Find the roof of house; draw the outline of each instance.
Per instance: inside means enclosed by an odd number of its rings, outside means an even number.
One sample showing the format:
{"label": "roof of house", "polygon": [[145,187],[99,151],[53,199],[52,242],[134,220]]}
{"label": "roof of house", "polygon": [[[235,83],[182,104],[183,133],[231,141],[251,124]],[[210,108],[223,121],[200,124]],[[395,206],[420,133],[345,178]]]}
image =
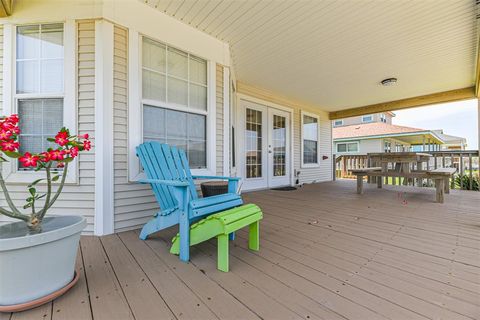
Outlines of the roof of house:
{"label": "roof of house", "polygon": [[437,136],[438,136],[444,141],[447,143],[464,143],[466,142],[466,138],[457,136],[450,135],[443,133],[443,130],[439,129],[441,130],[433,130]]}
{"label": "roof of house", "polygon": [[332,130],[333,139],[357,138],[361,137],[376,136],[380,136],[402,134],[421,132],[427,132],[428,130],[417,128],[402,126],[378,122],[374,122],[376,123],[358,124],[346,126],[334,127]]}

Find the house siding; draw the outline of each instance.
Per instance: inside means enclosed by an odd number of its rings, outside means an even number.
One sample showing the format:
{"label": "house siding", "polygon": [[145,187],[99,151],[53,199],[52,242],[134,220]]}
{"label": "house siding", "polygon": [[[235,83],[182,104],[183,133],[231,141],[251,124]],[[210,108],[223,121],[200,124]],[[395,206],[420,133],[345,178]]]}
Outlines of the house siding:
{"label": "house siding", "polygon": [[0,25],[0,114],[4,113],[3,112],[3,59],[4,55],[3,51],[4,35],[4,29],[3,25]]}
{"label": "house siding", "polygon": [[[129,182],[128,168],[128,71],[128,30],[117,24],[114,28],[114,111],[113,119],[114,126],[114,230],[117,232],[140,228],[160,209],[149,185]],[[215,117],[216,129],[215,171],[219,174],[223,174],[223,66],[216,64],[216,81],[215,85],[216,95],[215,99],[216,103]]]}
{"label": "house siding", "polygon": [[[93,145],[95,145],[94,119],[95,113],[94,109],[95,65],[95,25],[93,20],[80,20],[76,22],[77,48],[76,56],[77,64],[77,110],[78,116],[77,120],[78,132],[80,134],[88,133],[92,138]],[[78,158],[78,184],[70,184],[65,186],[62,194],[49,212],[50,214],[67,215],[84,215],[87,219],[87,226],[84,232],[88,234],[93,232],[94,210],[95,205],[94,196],[94,192],[95,172],[94,168],[95,154],[95,147],[87,153],[81,153]],[[28,197],[25,184],[8,184],[11,196],[17,206],[22,206],[24,203],[24,199]],[[0,196],[0,206],[6,206],[3,193]],[[7,217],[0,216],[0,222],[10,221]],[[0,47],[3,47],[3,36],[1,39]],[[45,189],[40,185],[41,190]]]}
{"label": "house siding", "polygon": [[[332,165],[332,154],[331,133],[332,123],[329,119],[327,112],[301,107],[294,107],[293,114],[294,121],[293,122],[294,128],[293,132],[294,168],[296,172],[300,171],[298,178],[300,184],[307,183],[313,183],[327,181],[331,181],[333,176]],[[319,148],[319,166],[311,168],[302,168],[302,160],[301,147],[302,143],[301,112],[304,111],[319,116],[320,135]],[[329,157],[323,161],[323,156]],[[296,178],[294,177],[294,183]]]}
{"label": "house siding", "polygon": [[113,124],[114,136],[114,227],[115,231],[123,231],[140,227],[158,211],[158,205],[148,185],[129,183],[128,174],[128,61],[128,30],[120,26],[116,25],[114,28],[114,55],[113,59],[114,73],[114,87]]}

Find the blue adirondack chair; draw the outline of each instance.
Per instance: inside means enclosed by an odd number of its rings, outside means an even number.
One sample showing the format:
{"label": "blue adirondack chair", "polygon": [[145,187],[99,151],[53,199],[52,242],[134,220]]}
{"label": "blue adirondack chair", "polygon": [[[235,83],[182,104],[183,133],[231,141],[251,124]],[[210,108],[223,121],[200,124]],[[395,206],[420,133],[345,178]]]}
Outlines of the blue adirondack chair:
{"label": "blue adirondack chair", "polygon": [[[143,241],[151,234],[179,223],[180,243],[180,260],[189,261],[189,247],[190,225],[205,216],[241,205],[243,202],[240,196],[236,192],[239,178],[233,177],[209,176],[192,176],[185,152],[175,147],[157,142],[146,142],[136,147],[136,153],[139,158],[147,178],[139,181],[141,183],[149,183],[160,206],[160,210],[142,229],[140,237]],[[199,198],[194,183],[194,179],[215,179],[228,180],[228,193],[205,198]]]}

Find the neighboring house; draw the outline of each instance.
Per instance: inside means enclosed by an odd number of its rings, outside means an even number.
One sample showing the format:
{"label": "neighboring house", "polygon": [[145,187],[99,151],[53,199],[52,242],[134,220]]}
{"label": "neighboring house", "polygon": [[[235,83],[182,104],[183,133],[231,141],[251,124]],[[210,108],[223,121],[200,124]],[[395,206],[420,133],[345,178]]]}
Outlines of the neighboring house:
{"label": "neighboring house", "polygon": [[466,138],[460,137],[444,134],[442,129],[438,130],[434,130],[435,134],[441,139],[445,142],[441,145],[441,150],[451,151],[452,150],[465,150],[467,146],[467,142]]}
{"label": "neighboring house", "polygon": [[[450,32],[457,45],[443,48],[441,56],[434,47],[425,49],[425,41],[411,42],[409,59],[404,59],[405,51],[384,51],[377,48],[392,48],[399,43],[397,38],[410,39],[410,28],[397,29],[396,37],[377,37],[376,33],[353,28],[348,32],[337,33],[344,17],[370,19],[379,16],[368,6],[354,2],[335,11],[335,19],[321,20],[312,14],[322,11],[320,2],[231,1],[83,0],[70,1],[48,0],[15,0],[10,16],[0,19],[0,112],[6,115],[19,112],[23,132],[20,138],[25,150],[38,151],[45,147],[44,138],[54,135],[56,129],[64,125],[80,134],[90,133],[95,147],[89,152],[83,153],[71,164],[64,192],[52,210],[53,214],[82,214],[89,220],[86,232],[100,235],[141,227],[159,208],[149,186],[136,183],[143,175],[134,148],[145,141],[155,140],[178,146],[186,150],[194,174],[238,176],[242,178],[242,191],[333,180],[332,121],[348,111],[363,115],[375,104],[428,95],[431,103],[473,98],[475,82],[470,69],[476,59],[471,53],[477,46],[474,28]],[[14,199],[19,205],[27,196],[26,185],[42,173],[25,170],[13,162],[1,167]],[[403,84],[392,90],[381,85],[377,66],[387,66],[392,70],[402,70]],[[431,10],[415,17],[429,28],[415,31],[426,39],[433,37],[443,19],[432,18]],[[399,133],[386,130],[375,134],[382,136],[373,150],[383,151],[385,141],[400,142]],[[385,126],[391,128],[391,114],[387,112],[379,120]],[[377,115],[363,117],[364,122],[377,121]],[[355,56],[334,62],[341,53]],[[411,9],[407,6],[398,16],[408,15]],[[436,140],[436,135],[425,132],[422,136]],[[378,45],[358,47],[359,41]],[[364,139],[362,134],[353,139],[360,144]],[[389,12],[390,4],[386,2],[382,11]],[[445,8],[436,13],[440,16],[449,8]],[[368,150],[359,144],[357,151]],[[5,203],[0,193],[0,206]],[[375,55],[375,60],[363,59]]]}
{"label": "neighboring house", "polygon": [[425,151],[454,150],[464,150],[466,145],[466,139],[444,134],[442,130],[429,130],[396,125],[392,125],[392,118],[396,115],[390,111],[389,113],[373,114],[333,121],[333,150],[337,155],[348,154],[365,154],[375,152]]}

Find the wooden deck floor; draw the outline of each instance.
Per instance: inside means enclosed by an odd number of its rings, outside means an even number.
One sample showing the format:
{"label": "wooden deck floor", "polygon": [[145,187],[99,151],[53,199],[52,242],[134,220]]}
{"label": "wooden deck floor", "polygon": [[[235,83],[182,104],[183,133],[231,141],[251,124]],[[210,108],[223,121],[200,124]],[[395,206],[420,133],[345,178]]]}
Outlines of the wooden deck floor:
{"label": "wooden deck floor", "polygon": [[156,237],[145,242],[138,240],[138,232],[134,231],[103,237],[82,237],[78,264],[82,279],[71,292],[52,303],[27,312],[0,315],[1,319],[281,319],[480,319],[480,193],[455,191],[446,196],[446,204],[435,204],[433,190],[390,186],[380,191],[367,184],[364,196],[355,194],[355,184],[347,180],[307,186],[294,192],[266,191],[245,194],[244,198],[261,206],[265,212],[261,227],[261,250],[257,253],[246,250],[246,232],[240,232],[231,247],[230,273],[216,271],[215,241],[193,247],[191,263],[185,265],[168,252],[168,243],[173,231],[162,232]]}

